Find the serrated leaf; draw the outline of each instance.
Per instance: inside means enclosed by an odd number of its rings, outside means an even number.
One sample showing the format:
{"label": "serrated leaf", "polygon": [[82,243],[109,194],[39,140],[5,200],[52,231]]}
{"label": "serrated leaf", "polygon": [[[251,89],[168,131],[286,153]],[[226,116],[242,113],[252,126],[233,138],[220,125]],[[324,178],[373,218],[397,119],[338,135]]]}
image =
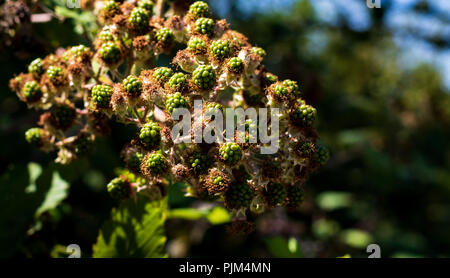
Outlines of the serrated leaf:
{"label": "serrated leaf", "polygon": [[165,212],[165,204],[166,200],[159,202],[150,202],[146,197],[138,197],[137,200],[127,200],[122,202],[118,208],[113,208],[110,219],[104,223],[100,231],[97,239],[97,243],[93,246],[93,257],[98,258],[122,258],[126,257],[131,258],[139,258],[143,257],[150,258],[168,257],[164,250],[166,239],[164,232]]}

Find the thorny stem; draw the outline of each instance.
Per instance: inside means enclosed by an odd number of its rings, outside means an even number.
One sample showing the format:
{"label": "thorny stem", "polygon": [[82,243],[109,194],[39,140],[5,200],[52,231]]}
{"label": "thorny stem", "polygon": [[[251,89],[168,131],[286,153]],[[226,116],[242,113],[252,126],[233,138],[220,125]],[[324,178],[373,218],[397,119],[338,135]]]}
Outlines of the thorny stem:
{"label": "thorny stem", "polygon": [[118,119],[118,122],[121,122],[126,124],[130,123],[134,124],[138,124],[140,123],[138,119],[127,117],[123,118],[122,120]]}
{"label": "thorny stem", "polygon": [[139,112],[135,106],[133,108],[134,115],[135,114],[138,119],[140,123],[145,123],[145,118],[141,117],[140,116]]}
{"label": "thorny stem", "polygon": [[156,6],[156,17],[160,18],[162,15],[164,3],[164,0],[158,0]]}
{"label": "thorny stem", "polygon": [[95,81],[96,80],[99,84],[100,82],[99,78],[101,73],[103,69],[103,65],[100,65],[100,66],[97,73],[94,77]]}
{"label": "thorny stem", "polygon": [[114,78],[119,79],[117,80],[121,80],[123,79],[123,75],[116,69],[114,69],[110,71]]}

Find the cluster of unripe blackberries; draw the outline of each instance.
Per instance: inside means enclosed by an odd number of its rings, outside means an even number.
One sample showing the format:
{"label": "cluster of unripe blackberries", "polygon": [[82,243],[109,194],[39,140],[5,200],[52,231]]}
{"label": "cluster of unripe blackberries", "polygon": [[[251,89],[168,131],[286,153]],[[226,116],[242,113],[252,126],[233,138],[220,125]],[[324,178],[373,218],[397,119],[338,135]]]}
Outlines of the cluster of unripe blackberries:
{"label": "cluster of unripe blackberries", "polygon": [[[195,1],[184,14],[180,14],[181,7],[172,6],[170,11],[151,0],[123,1],[108,0],[94,10],[101,25],[96,39],[91,48],[81,45],[33,61],[29,64],[28,71],[10,80],[10,86],[29,107],[44,111],[37,127],[29,129],[25,135],[27,141],[47,151],[57,150],[59,163],[68,163],[79,156],[89,153],[96,136],[107,134],[109,120],[136,126],[136,135],[120,154],[130,174],[114,178],[107,186],[107,191],[116,199],[128,198],[138,194],[156,190],[163,196],[170,181],[182,181],[188,184],[187,194],[207,200],[218,200],[242,217],[249,211],[256,213],[278,206],[298,207],[303,199],[303,184],[309,175],[327,162],[329,151],[317,143],[318,136],[313,127],[317,116],[316,109],[304,101],[297,82],[290,80],[279,81],[277,76],[267,71],[262,62],[267,53],[261,48],[252,46],[244,35],[231,29],[225,21],[212,18],[208,5],[202,1]],[[184,108],[191,112],[192,122],[200,122],[187,134],[179,134],[188,138],[194,138],[193,129],[202,128],[215,118],[206,118],[202,114],[226,113],[225,108],[278,108],[280,118],[278,136],[279,148],[275,154],[260,154],[264,143],[251,141],[250,129],[258,130],[258,121],[246,119],[245,142],[228,140],[210,143],[178,142],[171,131],[180,119],[170,118],[175,109]],[[162,53],[173,57],[172,66],[153,67]],[[201,114],[195,111],[193,103],[197,100],[202,100]]]}

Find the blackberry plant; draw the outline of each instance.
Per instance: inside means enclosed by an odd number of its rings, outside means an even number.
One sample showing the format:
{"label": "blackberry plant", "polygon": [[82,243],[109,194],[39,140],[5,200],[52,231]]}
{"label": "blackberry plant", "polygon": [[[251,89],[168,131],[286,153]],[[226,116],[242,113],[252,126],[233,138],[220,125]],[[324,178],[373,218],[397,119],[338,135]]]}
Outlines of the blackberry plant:
{"label": "blackberry plant", "polygon": [[[260,213],[255,207],[269,209],[275,206],[297,207],[303,199],[302,185],[308,176],[329,160],[329,150],[317,144],[318,136],[313,127],[318,111],[302,99],[299,83],[292,80],[279,81],[278,77],[267,70],[262,59],[270,54],[261,48],[252,46],[244,35],[232,30],[224,20],[216,20],[211,17],[208,5],[202,1],[195,1],[182,15],[176,4],[168,5],[163,1],[140,0],[136,1],[108,1],[92,11],[98,15],[99,32],[92,46],[79,45],[33,60],[26,71],[10,80],[10,87],[29,107],[43,112],[37,127],[30,128],[25,134],[25,140],[45,151],[57,153],[57,162],[65,164],[93,151],[92,147],[99,136],[106,136],[109,128],[107,120],[134,126],[135,135],[121,152],[125,167],[135,178],[122,175],[111,180],[105,189],[118,200],[141,194],[153,198],[166,194],[165,186],[174,180],[188,183],[188,194],[200,198],[222,200],[234,219],[244,219],[249,211]],[[176,108],[185,108],[190,112],[187,121],[193,123],[192,130],[179,133],[184,139],[195,138],[195,129],[201,129],[218,118],[203,118],[204,114],[221,112],[228,116],[227,108],[277,108],[280,121],[277,136],[278,148],[273,155],[260,153],[267,144],[250,140],[249,128],[257,128],[257,138],[261,133],[259,120],[245,119],[245,142],[233,141],[240,133],[231,134],[230,138],[207,143],[203,141],[178,142],[171,132],[180,121],[170,117]],[[220,140],[228,134],[215,128],[214,133]],[[171,57],[171,64],[163,65],[167,57]],[[195,105],[196,101],[201,101],[200,110]]]}

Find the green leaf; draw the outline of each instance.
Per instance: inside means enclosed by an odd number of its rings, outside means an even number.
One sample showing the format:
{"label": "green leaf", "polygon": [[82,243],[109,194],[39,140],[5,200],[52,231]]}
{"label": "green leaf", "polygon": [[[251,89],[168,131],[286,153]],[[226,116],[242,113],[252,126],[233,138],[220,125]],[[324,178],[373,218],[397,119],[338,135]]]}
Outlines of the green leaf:
{"label": "green leaf", "polygon": [[159,202],[150,202],[146,197],[138,197],[137,200],[126,200],[122,202],[118,208],[113,208],[110,219],[104,223],[100,231],[97,239],[97,243],[93,246],[93,257],[100,258],[135,257],[133,258],[146,257],[155,258],[167,256],[164,250],[166,239],[164,232],[165,212],[166,200]]}
{"label": "green leaf", "polygon": [[218,225],[230,222],[230,217],[228,211],[222,207],[215,207],[211,209],[205,209],[185,208],[173,209],[168,212],[168,218],[179,218],[189,220],[197,220],[202,218],[206,218],[212,225]]}
{"label": "green leaf", "polygon": [[31,227],[38,228],[41,226],[35,224],[36,216],[49,209],[54,208],[67,196],[68,183],[61,179],[54,165],[52,163],[44,169],[38,164],[30,162],[27,166],[23,165],[11,166],[0,178],[0,247],[0,257],[14,255],[20,247],[25,238],[27,232]]}
{"label": "green leaf", "polygon": [[303,256],[300,246],[297,240],[293,237],[288,240],[280,236],[276,236],[274,237],[270,237],[265,239],[266,245],[273,256],[279,258],[302,258]]}
{"label": "green leaf", "polygon": [[170,218],[179,218],[189,220],[197,220],[207,216],[208,212],[207,210],[202,210],[191,208],[180,208],[178,209],[173,209],[169,211],[168,216]]}
{"label": "green leaf", "polygon": [[329,211],[350,206],[352,202],[352,198],[351,194],[345,192],[341,192],[327,191],[329,192],[324,192],[320,194],[317,198],[317,203],[319,207],[325,210]]}
{"label": "green leaf", "polygon": [[216,207],[212,209],[207,216],[207,218],[212,225],[217,225],[224,224],[230,222],[230,217],[229,213],[225,208],[221,207]]}
{"label": "green leaf", "polygon": [[362,230],[354,229],[350,229],[343,231],[340,236],[342,242],[354,248],[363,249],[367,247],[372,241],[372,236],[367,232]]}
{"label": "green leaf", "polygon": [[38,209],[36,213],[37,216],[41,215],[44,212],[51,210],[55,208],[67,197],[69,185],[66,181],[62,179],[58,172],[53,172],[51,182],[51,186],[46,195],[44,201]]}

